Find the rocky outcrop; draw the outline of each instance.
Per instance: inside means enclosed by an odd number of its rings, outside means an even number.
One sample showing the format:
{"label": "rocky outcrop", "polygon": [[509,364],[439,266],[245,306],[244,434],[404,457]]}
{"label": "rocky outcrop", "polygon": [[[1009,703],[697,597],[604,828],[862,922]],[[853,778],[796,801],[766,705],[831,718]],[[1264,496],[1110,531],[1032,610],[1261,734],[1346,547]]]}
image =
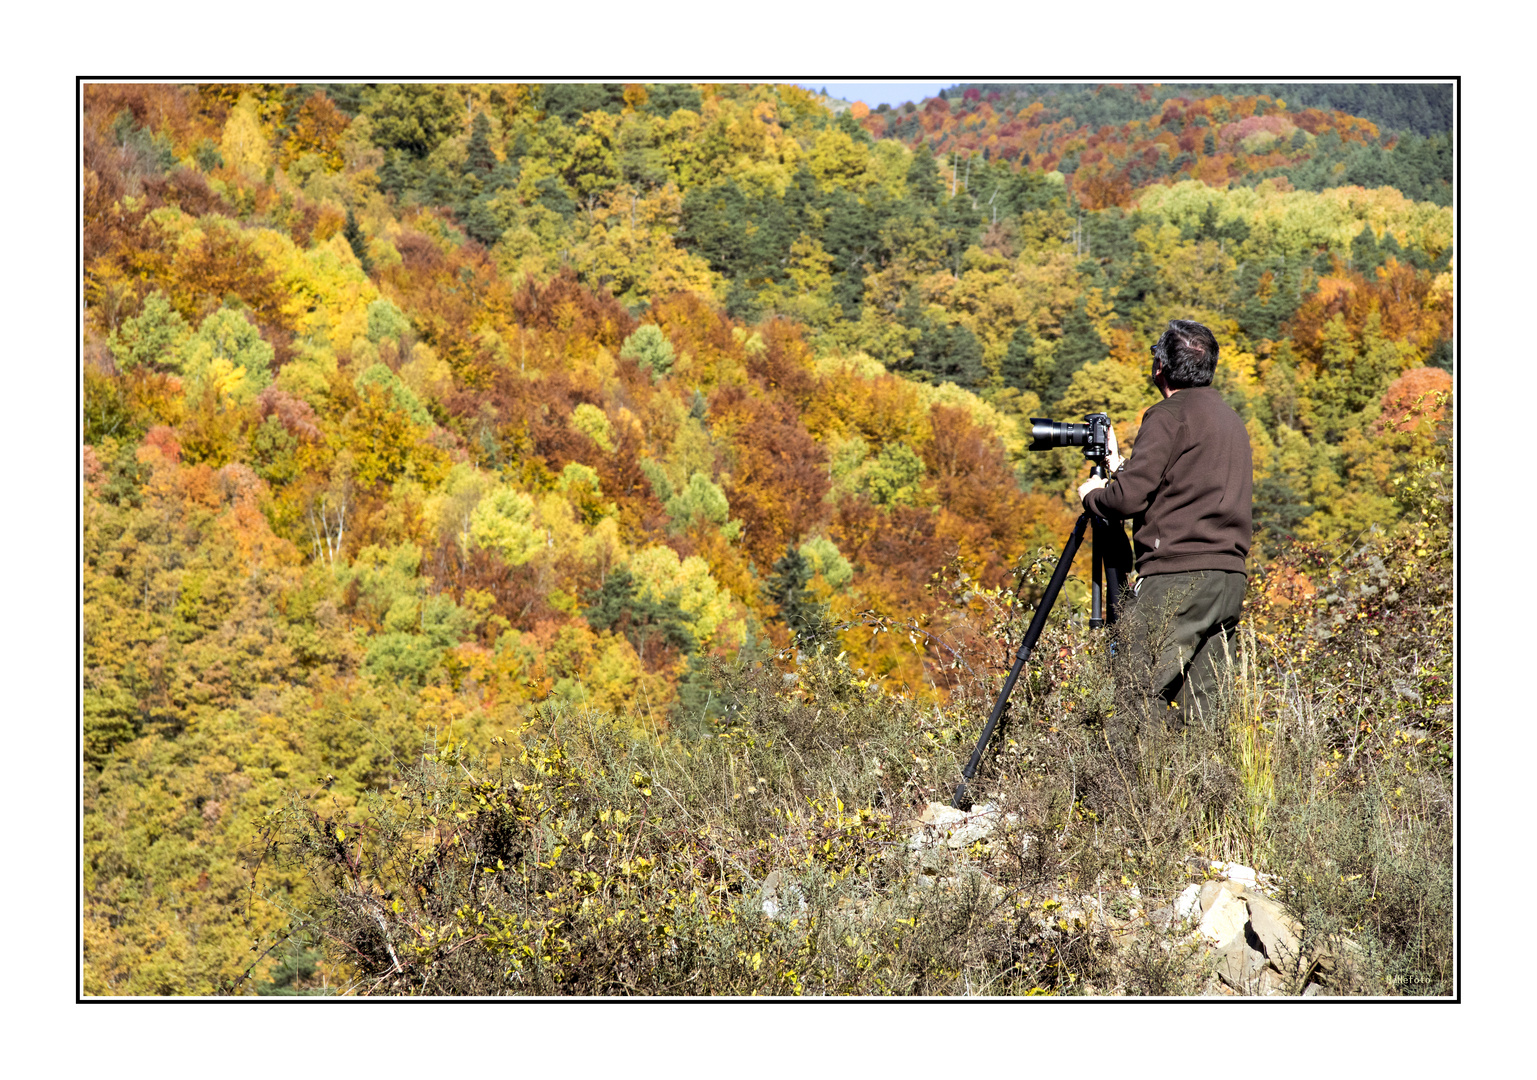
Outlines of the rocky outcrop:
{"label": "rocky outcrop", "polygon": [[1161,930],[1176,932],[1193,924],[1216,977],[1231,992],[1266,996],[1300,994],[1304,996],[1352,991],[1356,987],[1351,973],[1358,948],[1349,942],[1336,946],[1309,940],[1304,926],[1272,895],[1276,884],[1269,877],[1237,863],[1211,863],[1211,872],[1222,875],[1188,887],[1170,907],[1153,912],[1148,919]]}
{"label": "rocky outcrop", "polygon": [[[1144,913],[1139,890],[1133,885],[1108,898],[1104,895],[1049,895],[1033,908],[1039,930],[1047,936],[1073,927],[1103,928],[1113,943],[1126,944],[1150,927],[1171,947],[1182,946],[1210,971],[1206,993],[1269,996],[1290,995],[1313,996],[1356,992],[1361,988],[1353,973],[1360,949],[1351,943],[1328,943],[1310,938],[1301,922],[1277,900],[1279,881],[1237,862],[1215,861],[1194,866],[1206,880],[1192,883],[1168,905]],[[932,802],[912,827],[907,848],[917,859],[924,885],[939,888],[954,887],[982,870],[970,853],[979,841],[993,843],[1002,825],[1017,825],[1017,818],[988,803],[963,811]],[[1005,829],[1010,841],[1028,849],[1036,838]],[[1003,902],[1003,890],[983,884]]]}

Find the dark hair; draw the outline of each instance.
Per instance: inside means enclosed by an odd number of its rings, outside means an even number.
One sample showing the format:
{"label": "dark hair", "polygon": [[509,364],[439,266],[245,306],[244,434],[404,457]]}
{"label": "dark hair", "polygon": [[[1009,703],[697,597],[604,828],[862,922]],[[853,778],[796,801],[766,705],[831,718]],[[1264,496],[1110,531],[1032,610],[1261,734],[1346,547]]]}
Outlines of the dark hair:
{"label": "dark hair", "polygon": [[1167,383],[1172,390],[1210,385],[1218,362],[1218,346],[1210,330],[1200,323],[1186,320],[1172,320],[1152,350],[1154,357],[1162,366]]}

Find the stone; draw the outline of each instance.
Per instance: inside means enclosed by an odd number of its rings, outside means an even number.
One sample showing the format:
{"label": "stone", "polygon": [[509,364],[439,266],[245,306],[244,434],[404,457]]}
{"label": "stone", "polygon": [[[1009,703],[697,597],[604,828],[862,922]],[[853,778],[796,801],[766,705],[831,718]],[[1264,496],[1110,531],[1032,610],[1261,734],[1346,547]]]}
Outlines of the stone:
{"label": "stone", "polygon": [[1244,892],[1243,886],[1236,882],[1209,880],[1200,885],[1199,899],[1202,913],[1208,912],[1221,895],[1238,896]]}
{"label": "stone", "polygon": [[918,820],[925,825],[947,826],[965,821],[968,816],[967,812],[952,807],[946,804],[935,802],[930,802]]}
{"label": "stone", "polygon": [[1201,886],[1197,884],[1192,884],[1185,889],[1173,903],[1173,915],[1180,920],[1194,919],[1205,912],[1201,901]]}
{"label": "stone", "polygon": [[1257,992],[1260,988],[1260,975],[1266,968],[1266,959],[1263,953],[1249,945],[1241,933],[1217,953],[1216,973],[1221,980],[1237,990],[1245,992]]}
{"label": "stone", "polygon": [[1249,910],[1249,920],[1255,934],[1261,941],[1267,956],[1279,971],[1290,974],[1298,973],[1303,960],[1302,925],[1275,901],[1261,894],[1246,894],[1244,898]]}
{"label": "stone", "polygon": [[1213,871],[1221,874],[1227,880],[1238,882],[1247,888],[1253,889],[1258,887],[1258,881],[1255,870],[1234,862],[1227,862],[1215,861],[1210,865]]}
{"label": "stone", "polygon": [[931,802],[919,818],[920,828],[910,840],[910,847],[916,851],[940,842],[953,849],[964,848],[977,841],[987,839],[1001,822],[1015,823],[1018,818],[1014,815],[1001,815],[996,804],[989,803],[977,805],[970,811],[961,811],[941,803]]}
{"label": "stone", "polygon": [[1256,988],[1259,993],[1265,996],[1289,996],[1289,987],[1285,978],[1271,967],[1266,966],[1259,972],[1256,982]]}
{"label": "stone", "polygon": [[1200,934],[1220,948],[1225,948],[1236,939],[1242,943],[1244,929],[1248,922],[1248,909],[1243,900],[1220,888],[1216,897],[1203,915],[1199,927]]}
{"label": "stone", "polygon": [[1315,977],[1326,981],[1331,993],[1356,993],[1364,990],[1364,982],[1360,974],[1359,967],[1363,952],[1360,945],[1348,939],[1339,939],[1312,955],[1307,972],[1309,978]]}
{"label": "stone", "polygon": [[807,905],[801,889],[783,871],[775,870],[766,876],[760,889],[761,910],[769,919],[801,917],[807,912]]}

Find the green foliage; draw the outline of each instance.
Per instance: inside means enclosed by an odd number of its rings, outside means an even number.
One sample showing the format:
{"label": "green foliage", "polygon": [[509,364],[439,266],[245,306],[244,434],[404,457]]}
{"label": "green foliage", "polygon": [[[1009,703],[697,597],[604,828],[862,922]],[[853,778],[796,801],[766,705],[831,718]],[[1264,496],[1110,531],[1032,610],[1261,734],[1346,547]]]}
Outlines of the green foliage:
{"label": "green foliage", "polygon": [[1084,301],[1080,297],[1064,322],[1061,337],[1057,344],[1050,376],[1039,388],[1042,404],[1048,408],[1054,407],[1068,390],[1077,372],[1086,366],[1104,360],[1108,354],[1106,344],[1088,317]]}
{"label": "green foliage", "polygon": [[471,514],[469,534],[475,545],[497,552],[509,566],[520,566],[530,561],[547,543],[546,534],[539,524],[537,509],[532,496],[512,488],[501,487],[478,503]]}
{"label": "green foliage", "polygon": [[721,487],[700,472],[692,472],[689,477],[687,485],[666,500],[665,505],[669,516],[677,527],[685,529],[713,524],[718,526],[726,524],[729,516],[729,507],[727,499]]}
{"label": "green foliage", "polygon": [[912,506],[917,502],[926,468],[922,460],[912,448],[904,443],[895,443],[882,448],[878,455],[867,463],[861,471],[861,485],[875,504],[882,506]]}
{"label": "green foliage", "polygon": [[185,377],[189,396],[196,397],[209,390],[217,398],[243,403],[251,400],[271,382],[271,365],[275,352],[244,313],[227,308],[220,308],[202,321],[197,331],[175,354],[175,367]]}
{"label": "green foliage", "polygon": [[395,304],[388,300],[382,298],[369,304],[367,311],[367,335],[370,340],[376,343],[387,339],[399,341],[411,332],[410,322]]}
{"label": "green foliage", "polygon": [[181,368],[177,350],[192,334],[191,329],[162,292],[157,290],[147,298],[139,315],[125,321],[120,329],[113,330],[108,338],[108,347],[121,369],[153,365],[172,370]]}
{"label": "green foliage", "polygon": [[824,537],[816,537],[800,545],[799,552],[809,565],[814,573],[822,577],[826,584],[834,588],[840,588],[850,583],[854,575],[853,568],[846,558],[840,553],[833,542]]}
{"label": "green foliage", "polygon": [[432,419],[426,408],[414,392],[402,382],[398,376],[382,363],[375,363],[359,373],[353,383],[361,393],[369,387],[378,387],[385,391],[402,412],[415,424],[421,427],[431,427]]}
{"label": "green foliage", "polygon": [[592,468],[572,461],[566,465],[556,483],[556,490],[566,497],[576,510],[579,518],[585,525],[592,525],[616,512],[615,504],[604,500],[599,475]]}
{"label": "green foliage", "polygon": [[375,142],[387,150],[397,150],[418,161],[426,158],[449,136],[458,131],[463,107],[458,92],[452,88],[420,84],[389,84],[376,87],[364,103],[364,113],[372,120],[372,132]]}
{"label": "green foliage", "polygon": [[588,596],[590,606],[584,609],[584,616],[593,628],[600,631],[614,630],[625,635],[643,658],[652,643],[673,647],[684,653],[694,652],[698,643],[675,596],[660,598],[650,597],[640,589],[634,575],[627,568],[618,568],[606,577],[601,586]]}
{"label": "green foliage", "polygon": [[648,323],[641,326],[625,340],[620,351],[620,357],[635,361],[655,379],[660,379],[666,376],[671,369],[675,359],[674,347],[663,330],[654,324]]}
{"label": "green foliage", "polygon": [[421,687],[426,684],[431,673],[441,660],[444,650],[458,644],[470,636],[476,621],[473,615],[459,608],[451,599],[440,594],[422,599],[405,596],[398,597],[385,614],[382,632],[371,637],[362,668],[369,676],[387,683]]}

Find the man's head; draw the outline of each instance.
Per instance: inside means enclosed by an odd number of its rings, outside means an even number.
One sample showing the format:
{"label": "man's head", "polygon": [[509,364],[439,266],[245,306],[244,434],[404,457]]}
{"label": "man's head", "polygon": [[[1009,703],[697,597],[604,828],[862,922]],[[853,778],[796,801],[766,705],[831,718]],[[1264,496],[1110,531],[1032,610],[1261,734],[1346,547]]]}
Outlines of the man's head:
{"label": "man's head", "polygon": [[1218,347],[1213,335],[1204,325],[1189,320],[1173,320],[1153,348],[1152,379],[1157,383],[1161,374],[1169,389],[1174,390],[1211,385],[1218,359]]}

